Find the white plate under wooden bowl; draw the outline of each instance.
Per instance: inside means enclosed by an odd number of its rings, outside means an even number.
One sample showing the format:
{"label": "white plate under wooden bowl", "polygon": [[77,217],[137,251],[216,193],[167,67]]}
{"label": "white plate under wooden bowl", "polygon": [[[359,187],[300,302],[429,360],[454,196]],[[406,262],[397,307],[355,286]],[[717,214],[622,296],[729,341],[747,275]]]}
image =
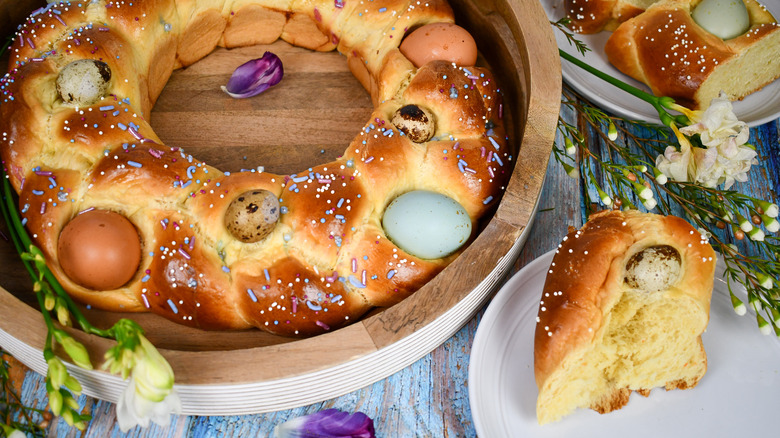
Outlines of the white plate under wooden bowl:
{"label": "white plate under wooden bowl", "polygon": [[[206,332],[177,325],[154,315],[110,313],[86,309],[87,316],[97,326],[106,326],[121,317],[131,317],[145,328],[147,335],[172,365],[185,414],[230,415],[272,411],[296,407],[339,396],[389,376],[416,361],[453,335],[491,296],[524,244],[536,209],[554,137],[560,102],[561,72],[552,30],[538,0],[450,0],[459,23],[471,31],[478,43],[484,63],[490,65],[502,87],[509,134],[516,162],[509,184],[495,213],[482,224],[480,234],[450,266],[410,297],[393,307],[376,310],[352,325],[314,338],[298,340],[270,335],[256,330],[236,332]],[[151,114],[152,127],[166,144],[183,147],[198,158],[227,171],[264,165],[271,172],[285,174],[337,158],[368,118],[371,108],[370,98],[348,71],[344,57],[336,53],[313,53],[278,41],[271,45],[228,50],[219,49],[194,65],[173,74]],[[38,373],[47,371],[42,355],[46,330],[29,282],[10,243],[0,242],[0,345]],[[285,62],[284,82],[255,99],[231,100],[219,90],[236,66],[267,51],[272,50]],[[86,371],[68,366],[82,383],[85,394],[116,402],[125,382],[103,371]],[[99,364],[112,341],[70,330],[88,348],[94,363]],[[7,16],[0,16],[4,32],[15,27]],[[0,9],[13,12],[18,2],[0,1],[14,6]],[[28,1],[28,12],[40,1]]]}

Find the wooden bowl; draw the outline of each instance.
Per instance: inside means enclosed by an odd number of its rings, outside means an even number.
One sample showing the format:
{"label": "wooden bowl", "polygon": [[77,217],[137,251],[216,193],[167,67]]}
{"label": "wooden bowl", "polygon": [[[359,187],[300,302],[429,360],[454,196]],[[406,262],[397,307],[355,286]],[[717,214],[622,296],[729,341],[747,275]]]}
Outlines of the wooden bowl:
{"label": "wooden bowl", "polygon": [[[255,330],[235,332],[206,332],[181,326],[150,314],[120,314],[84,309],[93,324],[106,327],[121,317],[130,317],[139,322],[173,367],[185,414],[230,415],[287,409],[335,397],[375,382],[413,363],[449,338],[483,306],[517,256],[530,230],[555,134],[560,102],[561,70],[551,26],[538,0],[450,0],[458,23],[471,31],[481,51],[481,62],[490,65],[503,89],[508,132],[516,160],[511,180],[494,215],[484,221],[479,237],[449,266],[409,298],[390,308],[378,309],[348,327],[309,339],[298,340],[276,336]],[[173,74],[151,114],[152,127],[167,145],[181,146],[200,159],[227,171],[263,165],[273,173],[288,173],[337,158],[361,127],[372,109],[370,98],[348,71],[344,57],[336,53],[314,53],[278,41],[271,45],[216,51],[194,65]],[[45,373],[46,366],[41,353],[47,332],[26,274],[10,242],[0,242],[0,345],[36,372]],[[240,63],[260,56],[267,49],[275,52],[285,61],[285,88],[271,89],[260,98],[226,102],[219,88]],[[118,377],[101,371],[85,371],[69,365],[88,395],[116,402],[125,384]],[[4,36],[42,2],[0,0],[0,23]],[[70,330],[88,348],[94,364],[99,364],[112,341]]]}

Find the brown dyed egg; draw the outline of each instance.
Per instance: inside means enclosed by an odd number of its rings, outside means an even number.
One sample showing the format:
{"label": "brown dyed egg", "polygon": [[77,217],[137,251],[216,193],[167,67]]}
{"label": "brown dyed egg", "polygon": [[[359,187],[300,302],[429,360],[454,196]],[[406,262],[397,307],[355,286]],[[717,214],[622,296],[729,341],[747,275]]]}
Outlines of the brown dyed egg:
{"label": "brown dyed egg", "polygon": [[420,143],[428,141],[434,136],[436,128],[433,114],[425,108],[414,105],[405,105],[397,110],[394,114],[391,121],[396,128],[407,136],[411,140],[416,143]]}
{"label": "brown dyed egg", "polygon": [[121,214],[105,210],[90,210],[75,217],[65,226],[60,235],[58,245],[58,256],[60,265],[67,276],[76,283],[86,288],[96,290],[111,290],[119,288],[131,280],[137,271],[140,263],[141,253],[141,244],[139,235],[133,224]]}
{"label": "brown dyed egg", "polygon": [[442,60],[455,63],[460,66],[474,66],[477,59],[477,47],[475,41],[468,31],[457,25],[450,23],[431,23],[423,26],[413,31],[405,37],[399,48],[402,54],[412,62],[418,68],[427,63],[434,60]]}
{"label": "brown dyed egg", "polygon": [[245,243],[252,243],[260,241],[272,232],[280,217],[280,206],[277,197],[270,191],[259,189],[243,193],[233,200],[227,209],[225,216],[225,226],[233,237]]}

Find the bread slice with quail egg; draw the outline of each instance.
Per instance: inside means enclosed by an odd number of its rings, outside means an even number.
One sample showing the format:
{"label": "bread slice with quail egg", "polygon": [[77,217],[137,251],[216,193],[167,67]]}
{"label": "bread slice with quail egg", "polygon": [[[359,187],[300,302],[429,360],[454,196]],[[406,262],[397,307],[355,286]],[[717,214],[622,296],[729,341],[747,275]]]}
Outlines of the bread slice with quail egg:
{"label": "bread slice with quail egg", "polygon": [[557,421],[579,408],[590,408],[600,413],[606,413],[624,407],[632,391],[648,396],[652,388],[680,389],[693,388],[707,371],[707,357],[700,337],[708,322],[716,256],[708,241],[682,218],[629,211],[605,211],[593,215],[580,230],[571,229],[558,248],[548,272],[539,307],[534,345],[535,377],[539,392],[537,402],[537,420],[541,424]]}
{"label": "bread slice with quail egg", "polygon": [[661,0],[648,7],[646,11],[622,23],[607,40],[604,50],[610,63],[623,73],[646,84],[656,96],[667,96],[690,109],[705,109],[722,91],[729,100],[739,100],[780,78],[780,22],[757,0]]}

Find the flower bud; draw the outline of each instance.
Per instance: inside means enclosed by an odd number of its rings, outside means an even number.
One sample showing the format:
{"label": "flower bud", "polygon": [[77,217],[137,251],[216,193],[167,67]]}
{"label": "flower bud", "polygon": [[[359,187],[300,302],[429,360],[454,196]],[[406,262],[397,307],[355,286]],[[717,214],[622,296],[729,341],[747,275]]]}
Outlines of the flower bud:
{"label": "flower bud", "polygon": [[780,221],[773,217],[769,216],[765,214],[760,216],[767,230],[768,231],[774,233],[780,230]]}
{"label": "flower bud", "polygon": [[53,294],[48,293],[44,295],[44,306],[47,311],[52,311],[54,308],[56,303],[56,299]]}
{"label": "flower bud", "polygon": [[78,401],[73,397],[70,394],[66,393],[66,394],[63,399],[64,399],[64,406],[65,406],[77,412],[81,409],[80,408]]}
{"label": "flower bud", "polygon": [[657,202],[654,198],[650,198],[648,199],[643,201],[643,206],[648,210],[652,210],[657,206]]}
{"label": "flower bud", "polygon": [[736,214],[737,218],[736,220],[738,225],[739,225],[740,229],[746,233],[749,233],[754,228],[751,222],[738,213],[737,216]]}
{"label": "flower bud", "polygon": [[656,183],[660,185],[664,185],[668,182],[668,178],[666,174],[662,173],[661,171],[654,167],[653,171]]}
{"label": "flower bud", "polygon": [[62,411],[63,403],[63,398],[62,394],[59,390],[55,390],[48,393],[49,404],[51,409],[52,413],[57,416],[61,415]]}
{"label": "flower bud", "polygon": [[765,233],[759,228],[753,228],[747,233],[751,240],[756,241],[764,241],[765,237]]}
{"label": "flower bud", "polygon": [[633,182],[632,184],[635,191],[640,198],[645,200],[653,198],[653,193],[651,189],[638,182]]}
{"label": "flower bud", "polygon": [[85,347],[80,343],[70,336],[61,331],[57,331],[55,334],[55,338],[75,364],[82,368],[89,370],[93,369],[92,365],[89,358],[89,355]]}
{"label": "flower bud", "polygon": [[68,375],[65,381],[65,386],[72,391],[72,392],[77,395],[81,395],[82,387],[79,381],[72,376]]}
{"label": "flower bud", "polygon": [[615,141],[618,137],[618,133],[615,125],[613,121],[611,120],[609,121],[608,130],[608,137],[611,141]]}
{"label": "flower bud", "polygon": [[749,303],[750,305],[757,313],[762,311],[763,309],[763,305],[756,295],[752,294],[749,297]]}
{"label": "flower bud", "polygon": [[730,291],[730,296],[732,305],[736,314],[740,316],[741,316],[745,315],[747,310],[746,307],[742,301],[738,298],[731,292]]}
{"label": "flower bud", "polygon": [[757,317],[757,321],[760,332],[764,335],[768,335],[772,332],[772,328],[768,322],[760,315],[756,315]]}
{"label": "flower bud", "polygon": [[576,179],[580,176],[578,168],[572,166],[567,164],[568,163],[561,163],[564,168],[564,169],[569,177]]}
{"label": "flower bud", "polygon": [[671,127],[674,122],[674,118],[669,114],[665,112],[661,113],[660,111],[659,113],[659,117],[662,123],[663,124]]}
{"label": "flower bud", "polygon": [[755,204],[758,209],[763,212],[763,214],[771,218],[776,218],[778,215],[779,209],[776,204],[761,200],[756,200],[754,204]]}
{"label": "flower bud", "polygon": [[608,206],[612,204],[612,200],[601,188],[597,187],[596,188],[600,198],[600,200],[604,205]]}
{"label": "flower bud", "polygon": [[74,426],[74,420],[75,422],[74,413],[72,410],[67,409],[56,415],[61,417],[68,425],[73,426]]}
{"label": "flower bud", "polygon": [[71,326],[70,313],[65,300],[61,298],[57,298],[55,306],[56,310],[57,318],[60,324],[67,327]]}
{"label": "flower bud", "polygon": [[632,210],[636,210],[636,206],[627,198],[621,195],[619,199],[620,199],[623,212],[624,211]]}
{"label": "flower bud", "polygon": [[59,390],[61,386],[65,384],[68,374],[67,370],[65,366],[60,359],[54,356],[47,361],[48,369],[47,375],[50,383],[54,390]]}
{"label": "flower bud", "polygon": [[133,370],[133,376],[135,380],[137,393],[144,399],[155,402],[161,402],[168,395],[174,384],[174,377],[173,372],[169,364],[151,343],[146,338],[140,335],[140,344],[136,352],[139,358]]}
{"label": "flower bud", "polygon": [[756,274],[756,278],[762,288],[768,290],[772,289],[773,285],[773,278],[763,273],[760,272]]}
{"label": "flower bud", "polygon": [[676,105],[674,99],[670,97],[666,96],[663,96],[658,98],[658,103],[663,107],[669,109],[674,109],[678,107],[680,105]]}
{"label": "flower bud", "polygon": [[572,141],[571,141],[569,137],[564,137],[565,150],[566,154],[571,156],[575,154],[576,152],[576,148]]}
{"label": "flower bud", "polygon": [[[25,438],[28,436],[24,432],[1,423],[0,424],[0,430],[4,433],[7,438]],[[46,426],[41,426],[44,427]]]}

